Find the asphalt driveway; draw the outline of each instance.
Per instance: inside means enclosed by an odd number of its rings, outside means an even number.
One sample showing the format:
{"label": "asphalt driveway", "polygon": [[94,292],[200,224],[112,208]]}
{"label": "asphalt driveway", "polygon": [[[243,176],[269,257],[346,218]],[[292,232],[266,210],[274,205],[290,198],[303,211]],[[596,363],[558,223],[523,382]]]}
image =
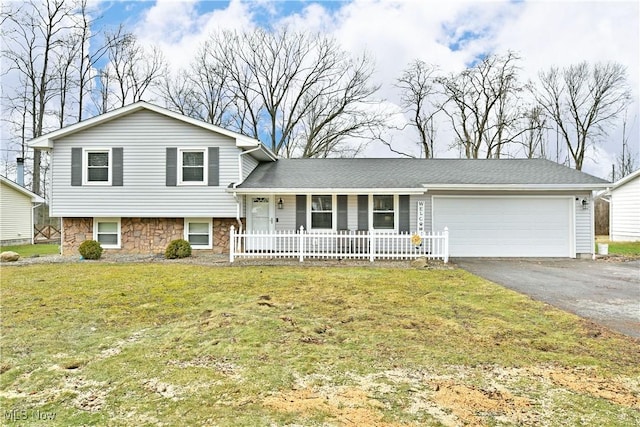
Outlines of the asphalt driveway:
{"label": "asphalt driveway", "polygon": [[474,274],[506,287],[528,295],[536,299],[586,318],[632,337],[640,338],[640,260],[624,262],[615,262],[603,260],[559,259],[515,259],[459,258],[452,261],[460,267]]}

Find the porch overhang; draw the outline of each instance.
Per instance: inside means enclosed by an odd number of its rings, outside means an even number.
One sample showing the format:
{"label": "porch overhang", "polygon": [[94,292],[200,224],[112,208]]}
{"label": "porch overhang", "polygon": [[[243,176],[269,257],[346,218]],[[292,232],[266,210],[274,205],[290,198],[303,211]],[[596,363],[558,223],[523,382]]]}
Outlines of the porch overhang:
{"label": "porch overhang", "polygon": [[230,186],[226,191],[232,193],[258,195],[263,194],[267,195],[272,194],[292,195],[301,194],[329,194],[350,195],[373,194],[392,194],[415,195],[425,194],[428,190],[424,188],[250,188],[236,187]]}

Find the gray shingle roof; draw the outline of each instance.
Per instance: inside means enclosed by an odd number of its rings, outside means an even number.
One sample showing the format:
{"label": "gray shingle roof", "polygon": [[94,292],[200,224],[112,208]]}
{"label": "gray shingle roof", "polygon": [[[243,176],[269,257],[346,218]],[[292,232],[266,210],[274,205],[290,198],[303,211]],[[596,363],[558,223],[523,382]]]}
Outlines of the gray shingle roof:
{"label": "gray shingle roof", "polygon": [[249,189],[287,188],[294,189],[317,188],[343,189],[362,188],[420,188],[431,185],[568,185],[591,185],[600,186],[609,182],[545,159],[416,159],[394,158],[357,158],[355,159],[281,159],[275,162],[261,163],[238,188]]}

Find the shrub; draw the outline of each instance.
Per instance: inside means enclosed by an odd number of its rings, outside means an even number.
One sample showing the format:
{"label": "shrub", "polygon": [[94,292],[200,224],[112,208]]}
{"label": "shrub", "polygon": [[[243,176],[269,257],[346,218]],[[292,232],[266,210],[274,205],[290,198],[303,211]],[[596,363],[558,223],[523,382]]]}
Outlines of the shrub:
{"label": "shrub", "polygon": [[165,251],[165,258],[169,259],[184,258],[191,256],[192,250],[190,243],[183,239],[178,239],[170,242]]}
{"label": "shrub", "polygon": [[80,254],[84,259],[95,260],[99,259],[102,255],[103,249],[100,245],[100,243],[94,240],[86,240],[80,245],[79,250]]}

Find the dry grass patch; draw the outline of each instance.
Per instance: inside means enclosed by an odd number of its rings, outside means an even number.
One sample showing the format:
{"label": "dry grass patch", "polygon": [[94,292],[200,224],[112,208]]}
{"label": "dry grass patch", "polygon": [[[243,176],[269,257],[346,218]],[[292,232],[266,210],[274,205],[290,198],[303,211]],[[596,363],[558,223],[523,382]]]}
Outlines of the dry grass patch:
{"label": "dry grass patch", "polygon": [[[640,343],[458,270],[421,270],[366,267],[343,268],[254,266],[218,267],[170,264],[120,264],[82,263],[2,267],[2,362],[0,372],[0,403],[5,410],[54,411],[58,425],[328,425],[577,425],[585,423],[609,426],[640,424]],[[36,419],[26,419],[24,425],[40,425]]]}

